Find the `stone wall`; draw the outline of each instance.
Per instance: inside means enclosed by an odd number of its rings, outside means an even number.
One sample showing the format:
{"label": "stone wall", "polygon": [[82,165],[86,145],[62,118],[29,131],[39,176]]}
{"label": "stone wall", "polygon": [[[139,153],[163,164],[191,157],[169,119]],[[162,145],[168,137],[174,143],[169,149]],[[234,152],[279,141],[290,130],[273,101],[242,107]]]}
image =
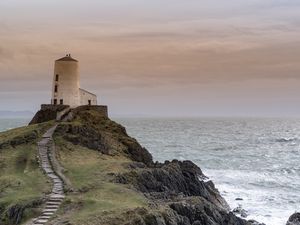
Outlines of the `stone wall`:
{"label": "stone wall", "polygon": [[[38,111],[33,118],[29,124],[35,124],[53,120],[72,121],[78,112],[86,110],[94,110],[100,113],[100,115],[105,116],[103,117],[108,117],[108,107],[103,105],[85,105],[77,107],[73,109],[70,109],[68,105],[58,105],[44,104],[42,105],[41,106],[41,110]],[[61,115],[60,118],[57,117],[61,111],[65,111],[66,115]]]}
{"label": "stone wall", "polygon": [[65,119],[67,121],[72,121],[74,118],[78,113],[78,112],[88,110],[94,110],[100,113],[98,114],[101,115],[104,117],[108,117],[108,107],[104,105],[84,105],[82,106],[76,107],[75,109],[71,109],[70,113],[69,113]]}
{"label": "stone wall", "polygon": [[41,110],[50,110],[57,111],[61,111],[70,106],[66,105],[60,105],[46,104],[42,104],[41,106]]}
{"label": "stone wall", "polygon": [[88,110],[94,110],[99,112],[104,116],[108,117],[108,107],[105,105],[84,105],[80,106],[72,110],[72,111],[76,112]]}

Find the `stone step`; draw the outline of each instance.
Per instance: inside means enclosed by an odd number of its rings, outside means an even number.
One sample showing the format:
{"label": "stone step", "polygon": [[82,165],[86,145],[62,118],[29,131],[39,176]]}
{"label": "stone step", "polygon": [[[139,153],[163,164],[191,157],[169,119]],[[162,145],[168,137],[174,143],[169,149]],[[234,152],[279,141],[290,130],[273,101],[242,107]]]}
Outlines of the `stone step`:
{"label": "stone step", "polygon": [[51,190],[56,191],[63,191],[63,188],[61,187],[55,187]]}
{"label": "stone step", "polygon": [[62,184],[62,183],[61,179],[57,178],[55,178],[53,179],[54,183],[61,184]]}
{"label": "stone step", "polygon": [[52,178],[55,179],[61,179],[56,175],[52,175]]}
{"label": "stone step", "polygon": [[49,171],[45,173],[49,174],[54,174],[54,172],[52,171]]}
{"label": "stone step", "polygon": [[36,224],[43,224],[49,221],[46,219],[38,219],[38,220],[33,223]]}
{"label": "stone step", "polygon": [[59,201],[50,201],[46,202],[46,205],[59,205],[62,203]]}
{"label": "stone step", "polygon": [[[42,166],[45,170],[46,169],[52,170],[52,167],[48,164],[42,164]],[[48,167],[50,168],[45,168]]]}
{"label": "stone step", "polygon": [[47,172],[53,173],[53,170],[51,169],[45,168],[43,169]]}
{"label": "stone step", "polygon": [[51,216],[55,213],[51,212],[45,212],[41,215],[44,216]]}
{"label": "stone step", "polygon": [[48,216],[41,216],[36,219],[48,219],[48,220],[52,217]]}
{"label": "stone step", "polygon": [[54,191],[63,191],[63,188],[61,187],[55,187],[51,190]]}
{"label": "stone step", "polygon": [[46,206],[45,209],[54,209],[58,210],[59,206],[60,205],[52,205],[50,206]]}
{"label": "stone step", "polygon": [[58,209],[65,197],[64,192],[64,186],[63,182],[60,177],[55,174],[52,164],[51,159],[52,147],[53,143],[52,136],[56,128],[56,125],[50,129],[43,135],[43,139],[37,143],[38,145],[38,151],[39,161],[40,167],[44,172],[52,181],[52,191],[47,202],[43,209],[42,214],[34,220],[34,225],[43,225],[49,221],[51,217]]}
{"label": "stone step", "polygon": [[54,208],[50,209],[47,209],[47,208],[43,210],[43,214],[44,213],[56,212],[57,210],[57,208],[53,209]]}
{"label": "stone step", "polygon": [[52,198],[50,197],[49,201],[52,202],[62,202],[63,200],[63,198]]}
{"label": "stone step", "polygon": [[54,194],[49,197],[51,198],[62,199],[66,196],[62,195],[58,195]]}
{"label": "stone step", "polygon": [[53,188],[52,191],[63,191],[63,189],[61,188]]}

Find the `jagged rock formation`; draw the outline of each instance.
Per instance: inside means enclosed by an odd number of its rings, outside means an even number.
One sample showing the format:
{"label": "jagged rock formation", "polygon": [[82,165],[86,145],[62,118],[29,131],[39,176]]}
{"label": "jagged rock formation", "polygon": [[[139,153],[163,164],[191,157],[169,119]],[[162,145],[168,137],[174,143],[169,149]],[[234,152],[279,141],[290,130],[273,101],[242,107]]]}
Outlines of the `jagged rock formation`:
{"label": "jagged rock formation", "polygon": [[[230,211],[228,205],[215,187],[212,181],[207,180],[200,168],[190,161],[182,161],[175,160],[162,163],[154,163],[151,154],[134,139],[128,136],[124,127],[112,121],[104,114],[92,108],[81,108],[73,110],[67,121],[58,123],[54,135],[57,149],[57,159],[66,168],[64,175],[70,179],[73,185],[69,192],[65,193],[67,198],[62,205],[62,209],[58,213],[56,217],[51,220],[51,224],[61,225],[66,224],[82,225],[89,224],[114,225],[252,225],[260,225],[253,221],[247,221],[236,216]],[[32,122],[45,121],[46,117]]]}
{"label": "jagged rock formation", "polygon": [[[190,225],[194,224],[211,225],[247,225],[252,223],[239,218],[229,211],[229,206],[216,189],[212,181],[205,181],[205,177],[200,168],[190,161],[181,162],[177,160],[171,162],[159,163],[153,163],[151,154],[134,139],[128,136],[124,127],[104,117],[99,116],[95,112],[87,111],[80,111],[73,119],[78,123],[59,124],[57,130],[57,135],[74,144],[84,146],[88,148],[100,151],[101,153],[113,156],[120,155],[124,155],[134,161],[127,165],[128,171],[123,173],[113,174],[115,182],[123,184],[132,185],[137,191],[142,192],[155,207],[139,215],[139,222],[135,219],[127,221],[123,223],[119,219],[117,224],[134,224],[169,225],[173,224]],[[106,224],[114,224],[114,218]],[[141,209],[137,209],[137,211],[130,212],[139,214]],[[156,207],[164,208],[156,211]]]}
{"label": "jagged rock formation", "polygon": [[56,131],[56,135],[63,137],[64,139],[73,143],[74,144],[79,144],[88,148],[100,151],[101,153],[111,155],[125,155],[134,161],[141,162],[147,165],[149,165],[153,163],[151,154],[136,141],[135,139],[128,136],[124,127],[108,119],[105,115],[93,110],[81,110],[83,111],[73,110],[77,113],[74,116],[73,123],[67,123],[59,124]]}
{"label": "jagged rock formation", "polygon": [[300,225],[300,213],[294,213],[293,216],[292,214],[288,220],[286,225]]}

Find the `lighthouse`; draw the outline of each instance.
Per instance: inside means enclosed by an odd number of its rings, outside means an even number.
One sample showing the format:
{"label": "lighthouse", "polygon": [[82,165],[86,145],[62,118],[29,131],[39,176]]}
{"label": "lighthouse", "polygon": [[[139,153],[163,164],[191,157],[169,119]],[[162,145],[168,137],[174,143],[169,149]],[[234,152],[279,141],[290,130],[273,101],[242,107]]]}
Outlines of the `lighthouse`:
{"label": "lighthouse", "polygon": [[51,104],[54,105],[67,105],[71,107],[71,108],[75,108],[81,105],[97,105],[97,96],[92,93],[80,88],[80,81],[79,64],[78,60],[72,58],[70,54],[67,54],[66,56],[55,61],[54,70]]}

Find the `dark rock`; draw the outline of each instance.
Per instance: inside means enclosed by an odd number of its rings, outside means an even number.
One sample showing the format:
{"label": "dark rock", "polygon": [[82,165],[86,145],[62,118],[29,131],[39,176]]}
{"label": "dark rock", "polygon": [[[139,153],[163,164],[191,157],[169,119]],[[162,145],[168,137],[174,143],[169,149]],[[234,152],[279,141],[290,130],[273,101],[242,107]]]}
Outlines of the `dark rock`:
{"label": "dark rock", "polygon": [[155,193],[150,196],[154,196],[157,198],[169,198],[182,194],[186,196],[200,196],[204,198],[218,206],[227,210],[230,208],[226,202],[221,196],[211,181],[207,182],[201,181],[198,177],[204,176],[200,168],[190,161],[185,161],[181,162],[177,160],[164,164],[160,164],[157,166],[152,168],[137,170],[135,170],[125,174],[121,174],[117,176],[116,181],[122,183],[130,183],[136,186],[137,189],[145,193]]}
{"label": "dark rock", "polygon": [[[248,220],[249,225],[265,225],[267,224],[256,222],[258,221],[252,220]],[[247,223],[247,225],[248,225],[248,224]]]}
{"label": "dark rock", "polygon": [[291,215],[286,224],[287,225],[300,225],[300,213],[296,212],[298,213],[293,213],[295,214]]}
{"label": "dark rock", "polygon": [[216,205],[209,203],[207,200],[200,198],[194,199],[184,202],[173,203],[169,205],[174,211],[180,215],[188,218],[191,224],[212,225],[246,225],[247,221],[244,220],[237,217],[232,213],[229,213],[223,209],[215,206]]}
{"label": "dark rock", "polygon": [[[215,187],[212,181],[207,181],[206,177],[198,166],[190,161],[182,161],[175,160],[162,163],[153,163],[151,154],[144,148],[133,138],[129,137],[124,127],[112,121],[104,114],[90,108],[87,111],[82,108],[78,108],[73,113],[69,123],[60,123],[57,128],[55,133],[55,137],[59,137],[74,144],[83,146],[112,156],[117,155],[122,155],[132,160],[133,162],[123,164],[126,172],[118,174],[111,173],[110,176],[114,176],[114,181],[118,183],[125,184],[130,188],[143,193],[148,199],[149,203],[147,208],[138,208],[127,211],[110,218],[105,224],[114,225],[252,225],[260,225],[253,221],[247,221],[238,217],[233,213],[229,211],[229,206]],[[53,115],[49,112],[41,112],[40,115],[44,113],[47,119],[52,118]],[[89,186],[80,190],[83,191],[88,191]],[[36,121],[41,121],[42,119],[36,118]],[[243,211],[239,215],[245,215]]]}
{"label": "dark rock", "polygon": [[243,201],[243,198],[237,198],[234,200],[239,201]]}
{"label": "dark rock", "polygon": [[107,117],[106,117],[101,114],[98,115],[97,111],[91,109],[87,111],[77,111],[74,120],[81,122],[79,123],[59,124],[56,130],[55,134],[62,137],[68,141],[72,142],[74,144],[78,144],[86,147],[92,149],[97,150],[104,154],[113,155],[124,154],[134,161],[143,163],[147,165],[153,164],[152,157],[150,153],[138,143],[135,139],[128,136],[124,127],[112,121]]}
{"label": "dark rock", "polygon": [[23,218],[23,215],[26,209],[33,208],[34,208],[42,204],[44,200],[45,199],[40,199],[22,204],[16,204],[11,206],[5,210],[6,211],[2,213],[0,209],[0,221],[5,221],[5,224],[15,224],[17,225],[21,223]]}
{"label": "dark rock", "polygon": [[244,218],[245,218],[249,215],[246,213],[248,213],[245,209],[244,210],[240,204],[239,206],[234,209],[233,208],[233,213],[237,215],[239,215]]}
{"label": "dark rock", "polygon": [[62,105],[44,105],[49,107],[43,107],[43,105],[42,104],[41,110],[38,111],[32,119],[29,124],[29,125],[41,123],[53,120],[55,120],[57,115],[57,112],[61,111],[69,107],[70,106]]}

